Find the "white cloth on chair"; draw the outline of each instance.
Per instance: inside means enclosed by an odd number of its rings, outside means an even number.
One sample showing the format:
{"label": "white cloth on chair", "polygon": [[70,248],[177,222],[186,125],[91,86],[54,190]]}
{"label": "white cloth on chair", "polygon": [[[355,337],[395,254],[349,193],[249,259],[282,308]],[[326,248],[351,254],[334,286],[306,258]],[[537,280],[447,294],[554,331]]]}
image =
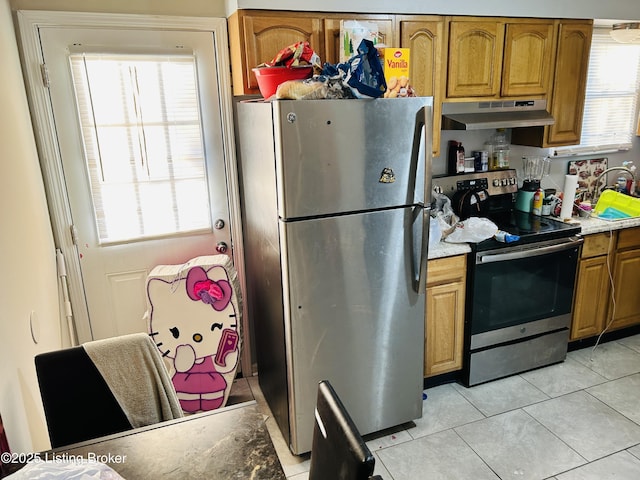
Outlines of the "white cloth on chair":
{"label": "white cloth on chair", "polygon": [[138,333],[84,343],[83,347],[105,380],[131,424],[135,428],[181,417],[183,413],[170,377],[156,346],[151,338],[146,333]]}

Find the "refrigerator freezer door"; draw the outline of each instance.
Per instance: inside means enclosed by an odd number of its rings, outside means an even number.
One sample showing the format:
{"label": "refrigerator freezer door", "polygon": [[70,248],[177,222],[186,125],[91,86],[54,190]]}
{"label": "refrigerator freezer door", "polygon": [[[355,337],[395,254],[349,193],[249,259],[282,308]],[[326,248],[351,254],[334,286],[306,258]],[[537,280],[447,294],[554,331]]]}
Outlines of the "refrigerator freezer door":
{"label": "refrigerator freezer door", "polygon": [[431,127],[423,128],[423,124],[431,125],[432,113],[432,97],[416,97],[403,99],[280,101],[273,102],[278,192],[278,213],[280,218],[291,219],[423,203],[425,187],[425,152],[431,152]]}
{"label": "refrigerator freezer door", "polygon": [[416,206],[349,215],[280,223],[281,234],[284,242],[285,328],[288,337],[287,350],[289,377],[290,442],[293,452],[300,453],[310,450],[318,381],[329,380],[337,391],[360,432],[365,434],[400,424],[421,417],[422,405],[425,294],[416,290],[415,279],[417,275],[422,229],[422,209]]}

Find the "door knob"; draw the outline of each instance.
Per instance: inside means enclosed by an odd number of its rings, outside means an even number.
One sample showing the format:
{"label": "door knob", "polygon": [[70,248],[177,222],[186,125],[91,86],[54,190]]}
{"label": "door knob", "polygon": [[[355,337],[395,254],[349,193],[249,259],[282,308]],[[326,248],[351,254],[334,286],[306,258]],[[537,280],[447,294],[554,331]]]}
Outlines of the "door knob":
{"label": "door knob", "polygon": [[219,242],[216,246],[216,250],[217,252],[222,254],[227,252],[228,248],[228,245],[224,242]]}

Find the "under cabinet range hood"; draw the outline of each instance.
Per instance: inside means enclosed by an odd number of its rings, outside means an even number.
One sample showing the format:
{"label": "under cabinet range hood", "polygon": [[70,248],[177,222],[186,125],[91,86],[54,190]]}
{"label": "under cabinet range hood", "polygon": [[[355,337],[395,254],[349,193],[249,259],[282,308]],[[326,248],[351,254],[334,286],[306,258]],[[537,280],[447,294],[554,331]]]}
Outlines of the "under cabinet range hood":
{"label": "under cabinet range hood", "polygon": [[455,103],[443,103],[442,112],[442,130],[476,130],[502,128],[513,128],[551,125],[555,123],[554,117],[546,111],[546,100],[497,100],[490,101]]}

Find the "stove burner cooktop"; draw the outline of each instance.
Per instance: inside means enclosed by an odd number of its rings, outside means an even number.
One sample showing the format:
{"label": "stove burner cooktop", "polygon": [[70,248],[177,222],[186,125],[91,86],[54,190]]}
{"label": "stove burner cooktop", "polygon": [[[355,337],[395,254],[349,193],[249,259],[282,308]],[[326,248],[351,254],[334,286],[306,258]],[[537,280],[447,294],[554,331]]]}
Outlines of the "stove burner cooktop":
{"label": "stove burner cooktop", "polygon": [[489,213],[487,217],[497,225],[499,229],[511,234],[520,236],[520,240],[509,244],[505,244],[492,239],[486,240],[471,246],[477,251],[492,249],[503,247],[569,237],[580,233],[581,229],[580,225],[566,223],[544,216],[539,216],[515,210],[511,211]]}

